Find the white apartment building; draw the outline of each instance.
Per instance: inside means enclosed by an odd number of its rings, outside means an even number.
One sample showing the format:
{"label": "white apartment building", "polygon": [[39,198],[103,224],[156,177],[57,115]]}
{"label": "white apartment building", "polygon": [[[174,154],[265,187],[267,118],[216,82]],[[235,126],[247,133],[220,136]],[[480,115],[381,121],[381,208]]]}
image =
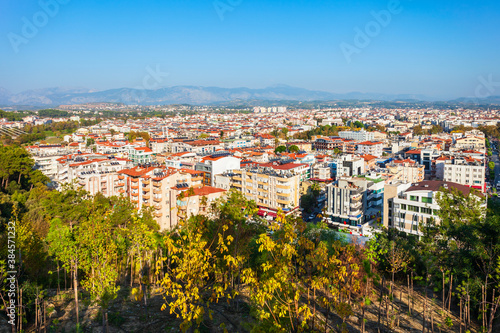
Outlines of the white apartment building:
{"label": "white apartment building", "polygon": [[383,148],[384,146],[382,142],[372,141],[365,141],[357,144],[357,153],[362,155],[369,154],[377,157],[381,157],[383,153]]}
{"label": "white apartment building", "polygon": [[353,155],[343,155],[341,156],[333,162],[336,166],[336,177],[349,177],[361,175],[365,174],[365,163],[364,159]]}
{"label": "white apartment building", "polygon": [[208,185],[215,186],[215,175],[221,174],[227,171],[232,170],[236,170],[240,169],[240,165],[241,159],[225,154],[219,155],[221,156],[215,155],[207,156],[201,159],[202,160],[195,165],[195,170],[202,171],[206,174],[206,178],[210,180]]}
{"label": "white apartment building", "polygon": [[483,161],[474,159],[467,157],[454,157],[456,158],[444,160],[442,164],[443,168],[442,180],[444,181],[457,183],[480,190],[481,192],[485,192],[485,167]]}
{"label": "white apartment building", "polygon": [[[103,192],[102,190],[104,183],[111,181],[115,178],[109,178],[108,175],[112,175],[121,170],[132,166],[131,160],[98,154],[72,154],[57,158],[57,173],[53,180],[60,184],[65,183],[70,183],[75,180],[88,191],[92,194],[99,192]],[[113,194],[109,193],[109,195],[115,195]]]}
{"label": "white apartment building", "polygon": [[432,219],[439,224],[439,218],[437,214],[440,208],[437,202],[437,194],[441,188],[448,189],[454,188],[467,195],[471,192],[471,188],[460,184],[443,181],[424,181],[412,185],[406,189],[401,187],[395,191],[386,189],[386,193],[391,192],[393,198],[387,198],[388,214],[386,219],[384,215],[384,226],[395,228],[408,234],[421,235],[420,225],[427,223]]}

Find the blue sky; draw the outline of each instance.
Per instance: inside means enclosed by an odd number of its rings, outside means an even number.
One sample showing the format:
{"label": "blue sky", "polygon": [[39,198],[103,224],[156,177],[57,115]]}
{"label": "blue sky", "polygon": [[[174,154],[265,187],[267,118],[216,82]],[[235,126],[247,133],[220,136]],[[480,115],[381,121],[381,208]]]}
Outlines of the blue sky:
{"label": "blue sky", "polygon": [[[397,13],[392,13],[390,23],[372,31],[369,45],[355,44],[356,28],[364,31],[375,22],[372,12],[386,11],[395,0],[379,1],[353,0],[349,1],[197,0],[140,1],[64,0],[52,17],[43,13],[42,4],[57,0],[34,1],[2,0],[0,4],[0,86],[13,92],[50,87],[85,87],[99,90],[123,87],[140,87],[149,67],[170,73],[159,82],[159,86],[189,85],[261,88],[277,84],[285,84],[311,89],[342,93],[354,91],[369,92],[423,94],[442,97],[472,96],[478,83],[478,77],[492,75],[495,81],[500,82],[500,2],[491,0],[475,1],[447,0],[400,0]],[[36,33],[23,31],[24,22],[34,23],[34,15],[40,26]],[[340,45],[350,45],[358,50],[347,58]],[[228,9],[219,16],[215,4]]]}

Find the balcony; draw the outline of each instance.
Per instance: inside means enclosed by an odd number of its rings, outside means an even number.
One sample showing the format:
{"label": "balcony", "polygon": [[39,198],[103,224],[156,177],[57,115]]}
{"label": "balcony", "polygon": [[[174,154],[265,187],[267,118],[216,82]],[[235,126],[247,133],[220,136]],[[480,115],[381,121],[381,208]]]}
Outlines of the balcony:
{"label": "balcony", "polygon": [[161,205],[153,205],[153,206],[156,210],[160,210],[161,209]]}
{"label": "balcony", "polygon": [[242,181],[242,180],[241,176],[235,176],[234,175],[233,180],[238,181]]}
{"label": "balcony", "polygon": [[156,187],[161,187],[161,182],[159,181],[153,181],[153,186]]}
{"label": "balcony", "polygon": [[125,177],[123,175],[119,175],[118,178],[118,179],[123,180],[124,180]]}
{"label": "balcony", "polygon": [[119,193],[123,193],[126,191],[123,189],[119,189],[118,191]]}
{"label": "balcony", "polygon": [[284,185],[278,184],[277,183],[276,188],[283,189],[291,189],[291,186],[287,185]]}
{"label": "balcony", "polygon": [[141,189],[145,192],[150,192],[150,188],[148,187],[144,187]]}
{"label": "balcony", "polygon": [[126,184],[123,182],[118,182],[116,186],[121,187],[122,187]]}
{"label": "balcony", "polygon": [[277,203],[281,204],[286,205],[290,204],[290,201],[288,200],[283,200],[277,199]]}
{"label": "balcony", "polygon": [[150,203],[148,202],[143,202],[143,206],[145,207],[149,207],[150,205]]}
{"label": "balcony", "polygon": [[358,209],[361,208],[362,204],[359,200],[358,202],[351,202],[350,207],[350,208],[354,209]]}
{"label": "balcony", "polygon": [[162,217],[163,214],[160,212],[156,212],[154,213],[155,217],[159,218]]}
{"label": "balcony", "polygon": [[138,179],[136,178],[131,178],[131,182],[136,183],[138,182]]}
{"label": "balcony", "polygon": [[161,189],[153,189],[153,193],[156,194],[161,194],[162,193]]}
{"label": "balcony", "polygon": [[150,195],[148,194],[143,194],[143,199],[150,199]]}
{"label": "balcony", "polygon": [[139,193],[132,193],[130,194],[134,197],[138,197]]}
{"label": "balcony", "polygon": [[140,187],[137,185],[132,185],[131,188],[133,189],[137,189]]}
{"label": "balcony", "polygon": [[150,184],[150,180],[148,179],[143,179],[142,182],[143,185],[149,185]]}
{"label": "balcony", "polygon": [[153,199],[154,202],[159,202],[157,203],[161,202],[161,198],[155,197]]}

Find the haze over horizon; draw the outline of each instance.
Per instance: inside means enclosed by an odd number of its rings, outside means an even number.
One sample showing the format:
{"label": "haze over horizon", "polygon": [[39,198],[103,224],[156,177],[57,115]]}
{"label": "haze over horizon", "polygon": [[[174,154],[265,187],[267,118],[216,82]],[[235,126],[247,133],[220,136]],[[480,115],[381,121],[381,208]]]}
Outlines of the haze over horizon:
{"label": "haze over horizon", "polygon": [[[4,17],[0,24],[0,73],[0,86],[15,94],[25,90],[53,87],[83,87],[100,91],[125,87],[154,89],[181,85],[234,88],[238,87],[263,88],[279,84],[334,93],[348,93],[419,94],[448,99],[474,96],[480,77],[500,81],[499,57],[500,53],[500,38],[497,33],[500,20],[500,3],[491,0],[479,2],[459,1],[362,0],[339,3],[328,1],[244,1],[238,0],[149,2],[89,1],[47,1],[6,2],[0,4]],[[483,90],[493,95],[500,95],[500,87],[493,85],[493,91]]]}

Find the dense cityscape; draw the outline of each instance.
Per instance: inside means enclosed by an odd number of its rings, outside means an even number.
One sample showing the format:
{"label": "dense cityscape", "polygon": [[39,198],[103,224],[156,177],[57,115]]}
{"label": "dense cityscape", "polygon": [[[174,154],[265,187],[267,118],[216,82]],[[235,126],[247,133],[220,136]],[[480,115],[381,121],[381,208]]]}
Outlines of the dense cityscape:
{"label": "dense cityscape", "polygon": [[0,333],[500,333],[500,2],[492,0],[416,1],[409,0],[305,1],[252,0],[116,1],[25,0],[0,2],[0,278]]}
{"label": "dense cityscape", "polygon": [[[397,275],[409,268],[412,260],[417,272],[420,259],[411,258],[415,241],[444,239],[454,218],[449,214],[476,214],[480,228],[489,205],[488,218],[498,221],[497,189],[500,185],[497,143],[500,136],[500,113],[498,109],[391,109],[368,106],[357,108],[298,109],[290,106],[256,107],[242,109],[175,106],[143,110],[146,114],[130,114],[138,110],[115,108],[113,104],[102,103],[98,105],[79,105],[35,111],[1,111],[0,128],[4,145],[0,167],[3,172],[2,186],[9,199],[4,199],[2,218],[5,224],[20,214],[45,221],[31,226],[33,233],[49,242],[48,253],[55,250],[51,241],[54,236],[65,232],[60,219],[83,226],[82,216],[85,205],[100,205],[112,215],[125,209],[126,220],[141,221],[133,228],[175,240],[177,233],[196,221],[211,220],[220,224],[223,213],[249,226],[257,237],[260,228],[279,231],[289,221],[333,238],[357,252],[357,261],[368,255],[365,246],[378,247],[380,270],[385,264]],[[153,297],[157,283],[151,261],[159,259],[158,246],[172,252],[166,239],[157,244],[153,242],[135,254],[150,264],[130,267],[130,286],[134,285],[134,268],[141,277],[147,270],[148,282],[139,282],[141,288],[132,290]],[[170,303],[171,311],[179,310],[185,320],[180,325],[181,330],[196,326],[182,308]],[[100,291],[119,293],[115,280],[122,281],[119,264],[117,274]],[[406,330],[395,322],[400,315],[391,310],[385,328]],[[227,212],[223,202],[234,202],[244,210]],[[443,293],[446,281],[452,286],[453,272],[450,268],[447,278],[442,271]],[[148,242],[145,234],[131,236],[130,242]],[[70,259],[64,270],[76,275],[77,269]],[[492,325],[493,311],[489,318],[483,317],[485,328]],[[233,235],[225,241],[219,239],[220,246],[230,246]],[[29,208],[32,200],[40,200],[42,207]],[[358,267],[352,273],[358,280],[364,273]],[[23,163],[12,163],[14,156],[23,156]],[[309,320],[298,310],[296,320]],[[442,197],[443,192],[454,196],[451,202]],[[227,319],[233,330],[244,329]],[[102,299],[98,292],[93,296],[90,288],[90,299]],[[470,329],[475,326],[469,320],[462,323]],[[187,250],[185,243],[179,243],[177,250]],[[239,279],[252,279],[241,271]],[[43,327],[36,314],[35,327]],[[346,318],[341,319],[342,327],[346,328]],[[225,286],[220,297],[227,297]],[[472,228],[469,220],[463,228]],[[449,251],[447,242],[441,250]],[[94,224],[97,217],[86,222]],[[388,296],[393,298],[391,285]],[[76,324],[71,320],[66,327]]]}

